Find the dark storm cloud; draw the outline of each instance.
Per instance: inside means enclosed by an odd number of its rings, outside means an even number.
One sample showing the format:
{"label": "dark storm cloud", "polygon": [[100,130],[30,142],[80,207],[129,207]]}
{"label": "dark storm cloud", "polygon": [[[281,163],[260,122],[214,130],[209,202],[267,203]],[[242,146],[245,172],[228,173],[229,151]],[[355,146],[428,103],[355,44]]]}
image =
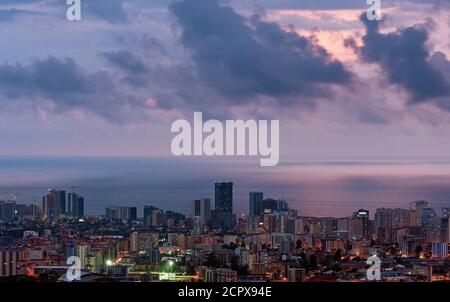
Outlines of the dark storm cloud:
{"label": "dark storm cloud", "polygon": [[310,39],[303,37],[292,31],[284,31],[278,24],[265,21],[261,16],[255,15],[249,18],[239,15],[230,7],[220,6],[216,0],[185,0],[176,2],[170,6],[170,10],[176,18],[181,29],[181,42],[192,54],[192,59],[201,81],[206,85],[215,89],[225,96],[232,98],[243,98],[261,95],[277,97],[290,96],[314,97],[327,95],[327,84],[348,84],[351,78],[350,74],[338,60],[332,60],[326,50],[317,45]]}
{"label": "dark storm cloud", "polygon": [[125,51],[109,52],[102,54],[109,62],[117,67],[126,71],[130,73],[137,74],[141,74],[146,73],[146,68],[145,63],[141,61],[138,57],[133,54],[132,52],[123,50]]}
{"label": "dark storm cloud", "polygon": [[70,59],[62,59],[52,57],[42,60],[37,60],[28,65],[17,64],[13,65],[6,64],[0,65],[0,91],[4,99],[17,102],[18,101],[32,100],[37,101],[53,101],[55,105],[54,111],[59,112],[63,112],[78,109],[89,111],[113,122],[121,122],[121,112],[124,107],[129,106],[137,105],[136,100],[134,98],[116,90],[114,81],[108,73],[104,72],[97,72],[91,73],[87,72]]}
{"label": "dark storm cloud", "polygon": [[366,33],[363,37],[363,47],[357,48],[352,41],[347,41],[347,45],[350,45],[356,49],[361,59],[367,62],[376,63],[380,65],[390,81],[404,88],[410,94],[412,103],[416,103],[431,100],[438,100],[442,101],[442,98],[449,99],[450,93],[450,83],[444,70],[439,70],[433,62],[432,58],[435,57],[434,61],[440,60],[442,64],[448,64],[448,60],[442,55],[437,59],[437,53],[431,54],[426,45],[428,37],[427,26],[420,25],[404,28],[391,33],[384,34],[380,32],[380,22],[371,22],[363,15],[360,20],[366,25]]}

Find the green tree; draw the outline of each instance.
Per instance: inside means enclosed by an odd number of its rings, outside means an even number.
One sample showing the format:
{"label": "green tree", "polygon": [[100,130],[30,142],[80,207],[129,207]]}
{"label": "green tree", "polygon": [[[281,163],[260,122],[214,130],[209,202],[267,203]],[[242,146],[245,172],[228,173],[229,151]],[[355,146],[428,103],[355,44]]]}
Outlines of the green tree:
{"label": "green tree", "polygon": [[315,255],[311,255],[309,259],[309,265],[311,269],[312,270],[316,269],[318,267],[317,264],[317,259]]}
{"label": "green tree", "polygon": [[338,249],[335,253],[333,258],[335,262],[336,261],[339,261],[342,255],[342,253],[341,249]]}
{"label": "green tree", "polygon": [[207,267],[218,268],[220,267],[220,262],[216,255],[214,253],[210,253],[208,256],[206,263],[206,265]]}

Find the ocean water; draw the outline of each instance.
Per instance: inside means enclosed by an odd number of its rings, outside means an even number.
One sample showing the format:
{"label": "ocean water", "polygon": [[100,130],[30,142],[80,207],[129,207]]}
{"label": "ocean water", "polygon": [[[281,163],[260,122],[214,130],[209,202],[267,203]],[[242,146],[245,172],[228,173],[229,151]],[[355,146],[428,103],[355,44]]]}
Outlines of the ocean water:
{"label": "ocean water", "polygon": [[15,192],[18,202],[41,204],[42,196],[51,188],[75,191],[85,197],[86,214],[103,214],[105,206],[118,205],[137,206],[140,216],[144,205],[153,205],[163,209],[179,211],[188,214],[192,214],[192,200],[205,197],[214,200],[214,182],[223,180],[234,181],[234,207],[237,214],[246,213],[248,208],[248,192],[253,191],[263,191],[267,197],[283,198],[302,215],[339,217],[348,215],[360,208],[368,209],[373,213],[377,207],[399,207],[408,208],[413,200],[428,200],[434,208],[450,207],[450,158],[357,158],[308,158],[283,162],[278,167],[259,167],[258,160],[248,160],[240,158],[228,160],[213,158],[101,157],[0,157],[0,199],[9,199]]}

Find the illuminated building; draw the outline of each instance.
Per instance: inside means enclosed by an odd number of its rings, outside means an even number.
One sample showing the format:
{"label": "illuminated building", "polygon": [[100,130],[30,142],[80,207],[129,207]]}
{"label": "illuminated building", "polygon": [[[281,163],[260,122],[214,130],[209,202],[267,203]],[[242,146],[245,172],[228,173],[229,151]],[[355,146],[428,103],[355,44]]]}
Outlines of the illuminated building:
{"label": "illuminated building", "polygon": [[138,232],[132,232],[130,235],[130,252],[138,252],[138,242],[139,238],[138,236]]}
{"label": "illuminated building", "polygon": [[223,212],[228,214],[232,214],[233,212],[233,183],[231,182],[216,182],[215,185],[215,211],[219,210]]}
{"label": "illuminated building", "polygon": [[18,250],[10,249],[0,249],[0,277],[4,277],[15,276],[17,275],[17,263],[19,260],[19,252]]}
{"label": "illuminated building", "polygon": [[432,256],[435,258],[444,259],[448,257],[448,243],[444,243],[434,242],[432,244]]}
{"label": "illuminated building", "polygon": [[289,268],[288,273],[288,281],[291,282],[303,282],[305,277],[306,273],[304,268]]}

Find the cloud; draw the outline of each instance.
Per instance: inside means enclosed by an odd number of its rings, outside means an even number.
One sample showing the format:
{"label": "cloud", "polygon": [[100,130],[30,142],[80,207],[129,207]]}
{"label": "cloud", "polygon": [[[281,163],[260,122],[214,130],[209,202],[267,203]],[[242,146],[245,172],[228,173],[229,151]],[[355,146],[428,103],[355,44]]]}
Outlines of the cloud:
{"label": "cloud", "polygon": [[244,101],[261,95],[278,98],[281,102],[293,97],[306,98],[322,97],[329,94],[328,86],[333,84],[342,85],[350,84],[351,74],[346,69],[341,62],[332,59],[325,49],[319,46],[311,39],[301,36],[293,31],[284,31],[278,24],[266,21],[259,14],[248,18],[237,13],[230,7],[222,6],[215,0],[184,0],[172,3],[169,8],[175,17],[181,30],[181,36],[180,40],[184,47],[190,51],[195,69],[199,79],[205,86],[213,88],[225,97]]}
{"label": "cloud", "polygon": [[10,9],[0,9],[0,22],[6,22],[11,21],[15,18],[21,15],[32,14],[34,13],[26,10],[12,8]]}
{"label": "cloud", "polygon": [[82,4],[86,6],[88,13],[92,14],[98,18],[112,23],[124,23],[128,21],[128,15],[124,8],[124,4],[128,1],[118,0],[89,0]]}
{"label": "cloud", "polygon": [[254,6],[256,3],[268,9],[287,9],[310,10],[321,10],[344,9],[355,9],[367,7],[365,1],[357,0],[319,0],[321,1],[313,0],[304,0],[300,1],[296,0],[261,0],[257,1],[249,0],[228,0],[237,6],[242,5],[249,7]]}
{"label": "cloud", "polygon": [[357,47],[353,41],[347,41],[347,45],[353,47],[357,52],[360,58],[366,62],[379,64],[386,75],[390,82],[399,86],[406,90],[410,94],[410,103],[418,103],[432,100],[442,102],[443,98],[448,100],[450,96],[450,82],[448,76],[448,70],[438,69],[438,65],[450,64],[443,54],[435,53],[431,54],[426,44],[428,37],[428,31],[427,26],[423,25],[412,26],[400,29],[390,33],[380,33],[380,22],[376,22],[368,21],[364,13],[361,17],[361,21],[365,24],[366,32],[362,39],[363,43],[363,47]]}
{"label": "cloud", "polygon": [[111,52],[103,53],[103,56],[112,64],[130,73],[137,74],[141,74],[146,73],[146,68],[145,64],[130,51],[119,51],[115,52]]}
{"label": "cloud", "polygon": [[50,106],[44,107],[54,112],[67,112],[78,109],[90,112],[100,116],[114,123],[120,123],[127,119],[126,112],[129,106],[140,106],[138,99],[134,96],[116,88],[116,83],[111,75],[107,72],[87,72],[70,59],[60,59],[51,57],[41,60],[36,60],[29,65],[17,64],[13,65],[7,64],[0,65],[0,92],[4,99],[16,102],[22,101],[21,106],[26,107],[26,101],[31,100],[35,108],[44,102],[51,102]]}
{"label": "cloud", "polygon": [[362,109],[364,110],[360,110],[358,117],[358,121],[362,123],[367,124],[383,125],[388,123],[388,121],[382,116],[376,112],[367,108]]}

